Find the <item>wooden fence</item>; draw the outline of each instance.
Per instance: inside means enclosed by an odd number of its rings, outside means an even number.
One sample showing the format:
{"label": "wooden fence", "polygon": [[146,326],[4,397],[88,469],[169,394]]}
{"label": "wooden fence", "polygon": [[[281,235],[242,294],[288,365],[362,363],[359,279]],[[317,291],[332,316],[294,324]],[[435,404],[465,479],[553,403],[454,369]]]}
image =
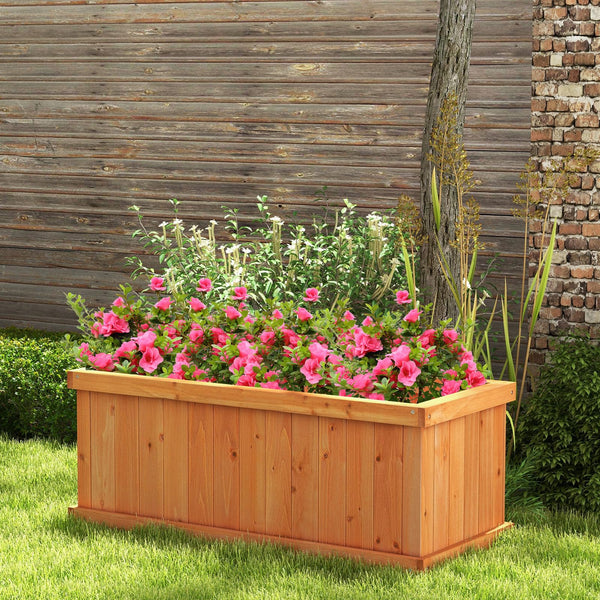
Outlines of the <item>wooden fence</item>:
{"label": "wooden fence", "polygon": [[[140,2],[60,0],[0,0],[0,324],[58,329],[73,327],[74,319],[64,301],[66,291],[80,292],[93,304],[109,303],[117,283],[126,280],[125,256],[140,252],[140,244],[129,237],[137,222],[128,207],[135,203],[156,223],[169,216],[168,197],[181,199],[183,217],[200,224],[222,215],[221,205],[239,208],[242,217],[254,214],[255,196],[269,194],[281,216],[307,218],[320,210],[314,195],[326,184],[333,202],[348,197],[363,210],[392,207],[402,193],[417,198],[420,145],[438,7],[434,0],[303,0]],[[506,260],[497,275],[514,274],[521,224],[510,215],[515,185],[529,153],[531,62],[531,6],[523,0],[478,0],[467,116],[466,143],[477,180],[488,256],[497,253]]]}

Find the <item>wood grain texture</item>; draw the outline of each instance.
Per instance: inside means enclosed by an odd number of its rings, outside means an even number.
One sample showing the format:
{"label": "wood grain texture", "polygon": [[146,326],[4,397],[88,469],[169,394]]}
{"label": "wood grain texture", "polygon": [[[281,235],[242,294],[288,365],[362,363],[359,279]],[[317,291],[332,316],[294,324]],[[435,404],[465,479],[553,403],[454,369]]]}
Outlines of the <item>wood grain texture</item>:
{"label": "wood grain texture", "polygon": [[91,449],[91,415],[90,392],[80,390],[77,394],[77,449],[78,465],[77,469],[78,477],[78,505],[87,508],[92,508]]}
{"label": "wood grain texture", "polygon": [[[436,32],[437,2],[433,0],[326,0],[319,2],[288,0],[237,2],[187,0],[181,3],[60,0],[1,0],[0,71],[4,91],[0,103],[0,154],[4,203],[0,211],[0,281],[6,285],[6,298],[18,298],[28,305],[0,300],[0,324],[73,329],[75,318],[64,306],[64,291],[77,290],[93,305],[110,304],[108,293],[97,293],[125,280],[128,269],[123,258],[142,250],[128,235],[136,226],[126,208],[135,202],[158,223],[169,216],[168,197],[179,198],[188,223],[202,225],[222,215],[221,206],[242,207],[241,215],[251,213],[255,196],[267,193],[286,215],[312,219],[314,193],[326,185],[335,204],[349,197],[362,211],[393,207],[400,193],[418,198],[418,165],[429,72]],[[473,169],[481,185],[483,236],[491,252],[514,257],[518,227],[508,218],[519,172],[529,155],[531,35],[531,8],[516,0],[499,3],[483,0],[477,3],[465,136]]]}

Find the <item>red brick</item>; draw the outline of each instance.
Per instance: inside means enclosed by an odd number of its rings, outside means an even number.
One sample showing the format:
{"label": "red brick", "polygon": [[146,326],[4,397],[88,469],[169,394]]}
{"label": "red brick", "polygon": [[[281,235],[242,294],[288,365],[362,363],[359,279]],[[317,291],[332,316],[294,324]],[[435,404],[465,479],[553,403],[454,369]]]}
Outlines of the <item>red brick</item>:
{"label": "red brick", "polygon": [[564,52],[566,49],[566,40],[562,39],[553,39],[552,42],[552,49],[556,52]]}
{"label": "red brick", "polygon": [[570,53],[565,53],[562,58],[562,62],[563,66],[569,66],[574,65],[575,55],[576,54]]}
{"label": "red brick", "polygon": [[553,112],[567,112],[570,110],[569,103],[564,100],[554,99],[550,99],[546,101],[546,110]]}
{"label": "red brick", "polygon": [[571,129],[573,130],[565,131],[564,134],[564,141],[567,142],[576,142],[581,141],[582,135],[582,131],[577,129]]}
{"label": "red brick", "polygon": [[570,17],[574,20],[579,21],[586,21],[590,19],[591,13],[590,8],[587,8],[579,6],[570,7],[568,12]]}
{"label": "red brick", "polygon": [[532,129],[531,134],[531,142],[540,141],[552,141],[552,136],[553,130],[550,128],[545,128],[541,129]]}
{"label": "red brick", "polygon": [[591,20],[587,22],[581,22],[578,27],[579,31],[579,35],[586,36],[595,36],[595,24]]}
{"label": "red brick", "polygon": [[584,87],[584,91],[585,95],[592,97],[596,97],[600,96],[600,83],[589,83],[591,84],[586,84]]}
{"label": "red brick", "polygon": [[541,111],[545,111],[546,107],[546,100],[541,98],[532,98],[531,103],[531,110],[534,112]]}
{"label": "red brick", "polygon": [[590,237],[594,236],[595,237],[600,237],[600,223],[584,223],[582,226],[582,232],[581,230],[582,235]]}
{"label": "red brick", "polygon": [[571,296],[567,295],[562,295],[561,297],[560,306],[564,307],[568,307],[571,306]]}
{"label": "red brick", "polygon": [[552,145],[552,149],[553,155],[558,156],[569,156],[573,154],[574,150],[574,144],[566,144],[556,143]]}
{"label": "red brick", "polygon": [[577,266],[571,267],[571,276],[575,278],[582,279],[592,279],[594,275],[594,267],[587,265]]}
{"label": "red brick", "polygon": [[550,267],[550,276],[555,277],[561,279],[565,279],[569,278],[570,274],[570,268],[565,265],[554,265]]}
{"label": "red brick", "polygon": [[565,249],[570,250],[587,250],[588,246],[588,243],[586,239],[581,237],[572,237],[564,240],[564,245]]}
{"label": "red brick", "polygon": [[568,308],[564,310],[564,315],[567,320],[572,323],[585,323],[585,311],[580,309],[572,308]]}
{"label": "red brick", "polygon": [[[576,221],[587,221],[588,219],[588,212],[590,212],[586,209],[581,209],[581,208],[576,210],[575,217]],[[586,194],[585,196],[581,196],[584,198],[584,201],[587,201],[588,197]]]}
{"label": "red brick", "polygon": [[532,65],[535,67],[550,67],[550,54],[534,54],[532,58]]}
{"label": "red brick", "polygon": [[600,281],[596,280],[592,280],[588,282],[587,283],[587,289],[588,293],[593,294],[600,294]]}
{"label": "red brick", "polygon": [[580,296],[573,296],[571,299],[571,303],[573,307],[578,308],[583,308],[584,306],[585,301],[584,297]]}
{"label": "red brick", "polygon": [[588,308],[594,308],[596,305],[596,298],[591,296],[589,296],[585,298],[585,307]]}
{"label": "red brick", "polygon": [[566,47],[568,51],[573,52],[585,52],[589,50],[590,44],[589,40],[585,39],[578,39],[570,41],[566,41]]}
{"label": "red brick", "polygon": [[578,29],[578,25],[570,19],[565,19],[564,21],[555,24],[554,31],[557,36],[568,36],[577,33]]}
{"label": "red brick", "polygon": [[[588,212],[588,217],[589,221],[598,221],[600,217],[600,211],[599,209],[591,208]],[[593,177],[591,176],[584,176],[582,179],[582,188],[584,184],[584,183],[588,178],[592,180],[592,186],[593,184]]]}
{"label": "red brick", "polygon": [[574,60],[573,64],[578,65],[595,65],[595,53],[578,53],[574,55]]}
{"label": "red brick", "polygon": [[[549,38],[538,40],[533,40],[534,44],[533,51],[548,51],[552,50],[553,46],[553,39]],[[536,44],[539,46],[536,48]]]}
{"label": "red brick", "polygon": [[554,119],[554,124],[559,127],[569,127],[573,125],[575,121],[575,116],[570,113],[563,113],[557,115]]}
{"label": "red brick", "polygon": [[[553,115],[546,113],[542,113],[540,114],[534,114],[532,117],[532,127],[551,127],[555,125],[555,118]],[[574,121],[574,117],[572,115],[568,115],[571,116]],[[566,116],[566,115],[558,115],[561,116]]]}
{"label": "red brick", "polygon": [[599,126],[600,120],[597,114],[586,114],[582,115],[578,115],[575,120],[575,125],[578,127],[582,127],[595,128]]}
{"label": "red brick", "polygon": [[544,12],[544,18],[548,20],[556,20],[563,19],[567,16],[568,12],[567,7],[557,7],[551,8],[544,9],[543,14]]}
{"label": "red brick", "polygon": [[563,223],[558,225],[558,231],[559,235],[581,235],[582,231],[582,225],[578,223],[574,223]]}
{"label": "red brick", "polygon": [[540,21],[535,21],[533,24],[533,37],[546,37],[554,35],[554,23],[550,22]]}
{"label": "red brick", "polygon": [[532,71],[532,81],[543,81],[547,80],[545,70],[542,68],[533,68]]}
{"label": "red brick", "polygon": [[576,69],[571,69],[568,73],[568,80],[569,82],[576,83],[580,81],[580,70]]}

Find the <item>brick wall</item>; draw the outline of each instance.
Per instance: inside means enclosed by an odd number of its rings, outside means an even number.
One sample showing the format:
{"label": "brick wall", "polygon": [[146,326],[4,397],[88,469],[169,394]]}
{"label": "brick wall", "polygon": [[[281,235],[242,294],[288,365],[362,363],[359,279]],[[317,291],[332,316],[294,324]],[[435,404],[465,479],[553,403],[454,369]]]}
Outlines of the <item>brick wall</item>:
{"label": "brick wall", "polygon": [[[600,0],[534,0],[532,75],[532,154],[543,172],[551,159],[568,156],[581,146],[600,148]],[[600,338],[600,160],[572,179],[565,200],[550,207],[550,214],[559,223],[556,249],[545,301],[537,328],[537,336],[531,358],[534,364],[543,363],[552,340],[563,333],[574,330],[588,332],[595,338]],[[539,236],[534,223],[530,238],[533,258],[538,251]]]}

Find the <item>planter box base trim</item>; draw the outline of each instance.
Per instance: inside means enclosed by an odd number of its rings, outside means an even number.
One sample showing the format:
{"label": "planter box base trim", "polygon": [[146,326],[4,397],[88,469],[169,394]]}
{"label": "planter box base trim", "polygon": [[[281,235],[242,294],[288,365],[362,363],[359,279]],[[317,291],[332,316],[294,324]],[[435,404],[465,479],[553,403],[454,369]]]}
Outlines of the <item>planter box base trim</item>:
{"label": "planter box base trim", "polygon": [[232,540],[239,539],[261,543],[270,542],[297,550],[326,556],[332,555],[355,559],[368,563],[397,565],[407,569],[422,571],[437,563],[456,556],[471,548],[486,548],[496,539],[499,534],[513,526],[513,522],[507,522],[472,538],[422,557],[418,557],[366,549],[295,539],[194,524],[142,516],[77,507],[69,507],[69,514],[76,518],[121,529],[127,529],[150,524],[175,527],[192,534],[214,539],[225,539]]}

